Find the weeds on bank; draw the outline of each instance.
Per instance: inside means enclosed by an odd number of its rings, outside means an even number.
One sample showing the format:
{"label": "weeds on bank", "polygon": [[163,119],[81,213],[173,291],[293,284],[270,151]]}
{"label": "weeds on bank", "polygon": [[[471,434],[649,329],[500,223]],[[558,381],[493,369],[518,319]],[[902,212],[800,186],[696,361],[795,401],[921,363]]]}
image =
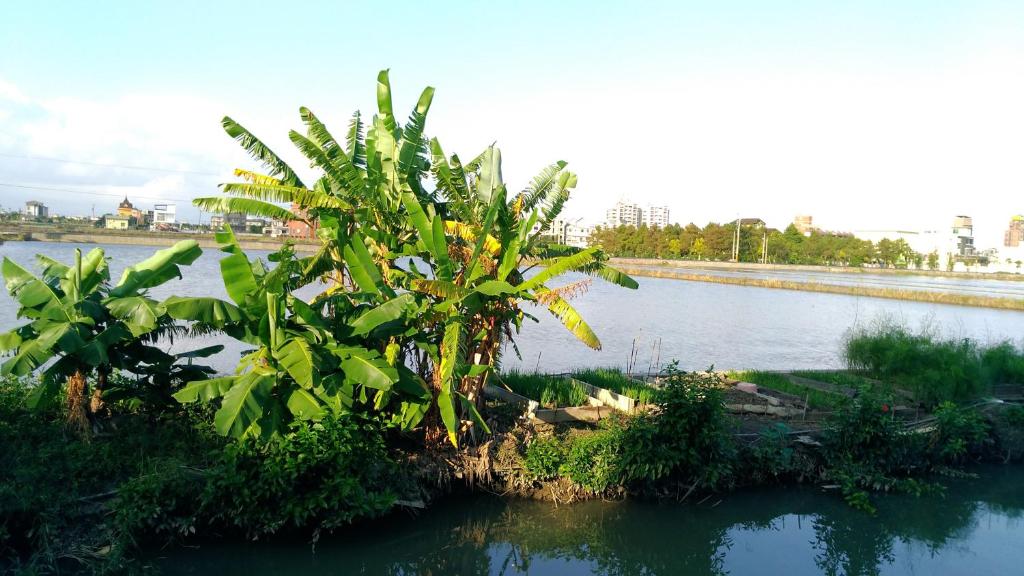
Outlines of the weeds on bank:
{"label": "weeds on bank", "polygon": [[994,384],[1024,384],[1024,351],[1007,342],[986,348],[971,339],[943,339],[927,331],[915,334],[903,327],[892,324],[882,324],[873,328],[852,333],[846,340],[845,354],[849,367],[913,392],[917,401],[929,407],[936,406],[945,401],[964,402],[972,400],[990,392]]}

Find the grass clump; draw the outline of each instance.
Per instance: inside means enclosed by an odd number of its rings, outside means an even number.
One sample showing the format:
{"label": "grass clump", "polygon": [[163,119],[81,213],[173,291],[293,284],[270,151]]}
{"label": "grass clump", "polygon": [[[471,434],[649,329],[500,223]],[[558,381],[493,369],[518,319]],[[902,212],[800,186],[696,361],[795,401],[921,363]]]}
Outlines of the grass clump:
{"label": "grass clump", "polygon": [[866,386],[871,386],[874,384],[872,380],[863,376],[849,372],[837,371],[800,370],[791,372],[793,375],[817,381],[853,389],[857,389]]}
{"label": "grass clump", "polygon": [[538,401],[543,407],[552,408],[580,406],[586,404],[588,396],[584,388],[568,379],[539,374],[531,374],[512,371],[502,375],[499,379],[514,392],[530,399]]}
{"label": "grass clump", "polygon": [[624,374],[620,369],[614,368],[590,368],[573,372],[574,377],[588,383],[631,398],[642,404],[648,404],[654,402],[655,389],[644,383],[635,381]]}
{"label": "grass clump", "polygon": [[806,400],[809,407],[814,409],[829,410],[835,409],[843,399],[839,395],[794,383],[787,378],[783,374],[752,370],[753,371],[729,372],[729,377],[738,380],[755,384],[762,387],[793,395]]}
{"label": "grass clump", "polygon": [[912,392],[916,400],[930,408],[946,401],[961,402],[973,400],[990,392],[994,384],[1024,384],[1024,352],[1006,341],[995,346],[985,347],[970,339],[943,339],[930,332],[913,333],[902,326],[883,324],[870,329],[857,332],[848,337],[845,346],[845,355],[850,368],[863,371],[870,376],[886,381]]}

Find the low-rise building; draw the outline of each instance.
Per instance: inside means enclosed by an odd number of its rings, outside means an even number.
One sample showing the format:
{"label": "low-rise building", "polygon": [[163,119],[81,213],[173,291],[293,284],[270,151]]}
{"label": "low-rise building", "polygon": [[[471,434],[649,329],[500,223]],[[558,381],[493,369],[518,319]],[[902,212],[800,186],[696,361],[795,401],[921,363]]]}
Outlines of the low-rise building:
{"label": "low-rise building", "polygon": [[246,232],[246,221],[247,217],[244,213],[238,212],[232,212],[224,215],[223,223],[230,228],[235,233],[242,233]]}
{"label": "low-rise building", "polygon": [[105,221],[104,226],[106,229],[117,230],[128,230],[136,227],[137,221],[135,217],[130,215],[114,215],[106,215],[104,219]]}
{"label": "low-rise building", "polygon": [[49,211],[47,206],[40,202],[33,200],[25,202],[25,207],[22,213],[24,219],[45,219],[49,217]]}

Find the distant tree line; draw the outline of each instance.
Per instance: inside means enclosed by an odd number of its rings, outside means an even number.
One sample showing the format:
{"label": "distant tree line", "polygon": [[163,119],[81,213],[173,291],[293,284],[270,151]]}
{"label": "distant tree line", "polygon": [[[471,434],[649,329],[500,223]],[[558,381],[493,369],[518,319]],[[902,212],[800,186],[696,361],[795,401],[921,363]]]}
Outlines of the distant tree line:
{"label": "distant tree line", "polygon": [[[739,258],[740,262],[760,262],[767,242],[767,262],[790,264],[897,267],[939,269],[940,261],[937,253],[921,254],[916,252],[902,239],[895,240],[883,239],[876,243],[856,238],[850,234],[814,230],[805,236],[792,224],[783,231],[758,225],[744,225],[740,227]],[[736,231],[736,222],[720,224],[712,222],[701,228],[692,223],[685,225],[673,224],[662,228],[643,226],[596,227],[590,238],[591,245],[600,245],[606,253],[618,257],[706,260],[731,260]]]}

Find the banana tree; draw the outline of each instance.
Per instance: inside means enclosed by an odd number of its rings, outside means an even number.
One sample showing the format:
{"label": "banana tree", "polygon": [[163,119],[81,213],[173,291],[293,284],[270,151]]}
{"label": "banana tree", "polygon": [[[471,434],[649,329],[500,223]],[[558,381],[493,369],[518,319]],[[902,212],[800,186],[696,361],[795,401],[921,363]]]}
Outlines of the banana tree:
{"label": "banana tree", "polygon": [[[216,234],[226,255],[220,262],[222,277],[231,302],[206,297],[200,298],[170,297],[161,306],[175,319],[192,321],[202,327],[219,330],[255,348],[243,356],[234,375],[191,381],[173,396],[182,403],[220,400],[213,424],[220,434],[240,437],[253,435],[269,437],[282,432],[295,420],[318,420],[328,413],[358,410],[360,405],[370,404],[379,408],[392,400],[393,394],[407,398],[395,412],[394,423],[407,428],[416,424],[424,411],[426,389],[405,366],[398,365],[393,355],[385,355],[338,337],[321,313],[292,293],[301,275],[301,264],[289,246],[272,255],[278,265],[270,270],[260,261],[247,258],[229,228]],[[371,317],[353,325],[348,333],[379,326]]]}
{"label": "banana tree", "polygon": [[[454,444],[472,420],[482,424],[477,409],[487,369],[495,363],[500,346],[527,315],[519,305],[526,300],[543,304],[589,346],[600,347],[599,340],[566,300],[575,288],[549,288],[545,283],[568,271],[586,272],[635,289],[635,281],[607,266],[600,251],[543,246],[543,235],[561,210],[577,180],[561,162],[546,168],[521,195],[509,200],[500,174],[500,153],[493,147],[463,167],[456,155],[447,161],[439,144],[423,136],[434,89],[425,88],[404,127],[394,116],[387,70],[377,76],[377,111],[366,131],[357,111],[342,142],[306,107],[299,110],[307,133],[289,132],[290,139],[320,176],[309,186],[274,151],[232,119],[224,118],[224,129],[266,168],[267,174],[236,170],[241,182],[222,185],[224,196],[197,199],[195,204],[208,211],[237,211],[277,218],[305,220],[316,225],[322,248],[313,256],[300,260],[299,283],[318,277],[329,279],[329,287],[311,303],[321,309],[336,338],[355,338],[365,348],[395,359],[395,365],[413,368],[418,377],[432,384],[432,414],[443,421],[443,427],[430,422],[428,428],[445,430]],[[352,323],[364,315],[385,319],[371,329],[353,330]],[[523,264],[540,264],[544,269],[528,281]]]}
{"label": "banana tree", "polygon": [[[62,382],[66,383],[69,422],[84,433],[88,430],[89,415],[102,407],[102,396],[108,376],[115,368],[130,368],[147,362],[152,349],[142,343],[153,341],[172,324],[154,300],[147,295],[147,290],[181,276],[180,266],[191,264],[202,252],[194,240],[180,242],[125,270],[118,283],[111,287],[108,265],[102,249],[97,248],[84,255],[76,248],[74,263],[70,266],[44,256],[37,257],[43,270],[39,277],[7,258],[3,260],[2,269],[7,291],[19,303],[18,316],[30,320],[26,324],[0,335],[0,349],[12,356],[0,366],[1,373],[24,376],[50,363],[43,371],[40,385],[36,387],[30,401],[33,406],[43,405],[55,397]],[[88,405],[88,379],[94,372],[98,376]]]}

